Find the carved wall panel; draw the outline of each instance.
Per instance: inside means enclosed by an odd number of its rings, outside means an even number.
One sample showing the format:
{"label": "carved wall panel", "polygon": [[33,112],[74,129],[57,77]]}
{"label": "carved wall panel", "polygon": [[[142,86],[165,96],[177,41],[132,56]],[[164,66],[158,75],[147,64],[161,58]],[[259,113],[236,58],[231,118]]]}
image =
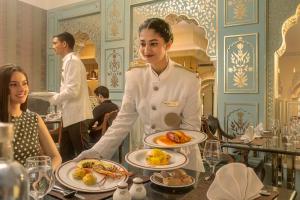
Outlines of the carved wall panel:
{"label": "carved wall panel", "polygon": [[242,135],[250,124],[254,125],[255,126],[258,122],[258,104],[240,103],[225,103],[225,130],[228,134],[233,135]]}
{"label": "carved wall panel", "polygon": [[257,58],[257,34],[247,34],[244,35],[225,36],[224,41],[224,52],[226,52],[224,67],[225,69],[224,77],[225,83],[224,82],[225,89],[225,93],[258,93],[258,78],[257,67],[258,63]]}
{"label": "carved wall panel", "polygon": [[105,3],[105,8],[106,14],[105,21],[106,19],[105,37],[106,41],[116,40],[120,40],[124,38],[124,0],[106,0]]}
{"label": "carved wall panel", "polygon": [[225,8],[224,26],[244,25],[248,24],[257,23],[258,17],[258,7],[257,0],[225,0],[225,5],[224,10]]}
{"label": "carved wall panel", "polygon": [[105,52],[105,84],[109,89],[111,91],[122,91],[124,86],[124,48],[113,48],[111,49],[106,49]]}

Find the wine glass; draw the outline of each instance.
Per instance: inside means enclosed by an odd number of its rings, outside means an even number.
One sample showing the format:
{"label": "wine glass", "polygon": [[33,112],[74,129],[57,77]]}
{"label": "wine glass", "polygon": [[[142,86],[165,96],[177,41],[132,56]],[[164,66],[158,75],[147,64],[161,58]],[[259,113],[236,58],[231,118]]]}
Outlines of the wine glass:
{"label": "wine glass", "polygon": [[276,136],[277,134],[278,128],[279,130],[280,123],[278,119],[272,119],[271,122],[271,127],[273,134],[273,136]]}
{"label": "wine glass", "polygon": [[215,168],[220,159],[221,154],[221,150],[220,141],[216,140],[206,140],[204,148],[203,155],[204,160],[208,163],[209,167],[213,170],[211,170],[211,174],[210,176],[205,178],[206,180],[210,179],[210,177],[214,175],[215,171]]}
{"label": "wine glass", "polygon": [[51,158],[48,156],[35,156],[31,157],[27,157],[25,166],[27,170],[29,179],[30,189],[30,196],[35,200],[43,199],[44,196],[49,192],[50,192],[54,184],[54,174],[52,168],[51,162]]}

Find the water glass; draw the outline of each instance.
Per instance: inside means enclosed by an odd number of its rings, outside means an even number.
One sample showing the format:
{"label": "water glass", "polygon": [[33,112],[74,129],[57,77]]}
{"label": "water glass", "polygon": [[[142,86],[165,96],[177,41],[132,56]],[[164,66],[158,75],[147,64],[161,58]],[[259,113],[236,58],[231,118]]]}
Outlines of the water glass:
{"label": "water glass", "polygon": [[34,156],[26,159],[26,162],[25,166],[27,170],[29,179],[30,189],[30,195],[34,200],[38,200],[43,199],[44,196],[49,192],[50,192],[54,184],[54,174],[52,168],[51,162],[51,158],[48,156]]}
{"label": "water glass", "polygon": [[208,164],[212,170],[211,172],[212,176],[215,172],[215,168],[217,164],[220,160],[221,152],[221,148],[220,141],[216,140],[206,140],[203,153],[203,157],[204,159]]}

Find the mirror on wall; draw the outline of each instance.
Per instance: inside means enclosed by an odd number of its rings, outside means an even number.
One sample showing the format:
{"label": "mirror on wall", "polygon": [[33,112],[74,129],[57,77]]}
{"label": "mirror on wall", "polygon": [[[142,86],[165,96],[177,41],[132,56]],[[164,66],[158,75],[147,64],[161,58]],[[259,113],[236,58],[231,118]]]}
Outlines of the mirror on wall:
{"label": "mirror on wall", "polygon": [[285,47],[282,52],[280,56],[276,59],[277,68],[275,67],[276,70],[277,84],[274,88],[276,89],[275,95],[276,105],[276,117],[281,119],[282,123],[288,123],[290,119],[296,116],[300,116],[300,42],[299,38],[300,30],[300,16],[294,16],[295,18],[294,24],[288,24],[287,22],[283,25],[287,28],[283,39],[283,43],[282,47]]}

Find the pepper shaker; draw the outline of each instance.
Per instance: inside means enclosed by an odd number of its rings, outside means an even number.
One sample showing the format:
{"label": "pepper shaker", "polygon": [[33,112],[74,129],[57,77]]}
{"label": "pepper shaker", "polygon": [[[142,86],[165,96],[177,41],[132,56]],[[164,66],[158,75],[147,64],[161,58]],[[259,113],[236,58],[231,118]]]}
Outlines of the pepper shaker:
{"label": "pepper shaker", "polygon": [[129,191],[129,193],[130,193],[133,200],[141,200],[146,198],[146,190],[143,184],[143,180],[139,177],[137,177],[133,179],[133,183]]}
{"label": "pepper shaker", "polygon": [[113,200],[131,200],[131,196],[128,190],[128,184],[125,182],[124,181],[120,182],[117,186],[117,189],[116,190],[113,194]]}

